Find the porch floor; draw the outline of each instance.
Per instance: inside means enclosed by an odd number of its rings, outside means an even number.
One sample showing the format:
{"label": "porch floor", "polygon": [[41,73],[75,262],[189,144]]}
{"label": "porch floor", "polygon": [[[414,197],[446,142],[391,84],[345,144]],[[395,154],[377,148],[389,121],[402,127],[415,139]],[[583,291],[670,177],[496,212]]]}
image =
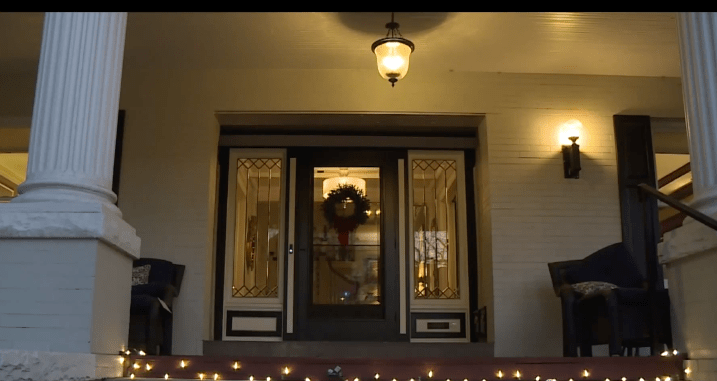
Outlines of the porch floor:
{"label": "porch floor", "polygon": [[[657,378],[662,381],[669,377],[674,381],[684,379],[683,356],[563,358],[501,358],[477,357],[389,358],[368,353],[362,358],[341,358],[338,353],[332,358],[301,357],[157,356],[130,356],[126,362],[126,376],[135,375],[134,380],[150,380],[165,379],[166,374],[170,380],[196,380],[200,379],[213,380],[216,373],[218,380],[249,380],[304,381],[308,378],[317,381],[374,380],[376,373],[379,381],[408,381],[412,379],[418,381],[479,380],[494,381],[510,379],[535,380],[562,380],[601,381],[610,380],[651,381]],[[327,371],[337,366],[341,367],[343,377],[338,379],[327,377]],[[285,368],[289,369],[289,375],[282,375]],[[257,343],[243,343],[249,347]],[[520,371],[520,378],[516,377],[516,371]],[[590,373],[584,377],[585,369]],[[186,367],[180,367],[183,360]],[[123,380],[129,377],[115,379]],[[429,378],[429,371],[433,372]]]}

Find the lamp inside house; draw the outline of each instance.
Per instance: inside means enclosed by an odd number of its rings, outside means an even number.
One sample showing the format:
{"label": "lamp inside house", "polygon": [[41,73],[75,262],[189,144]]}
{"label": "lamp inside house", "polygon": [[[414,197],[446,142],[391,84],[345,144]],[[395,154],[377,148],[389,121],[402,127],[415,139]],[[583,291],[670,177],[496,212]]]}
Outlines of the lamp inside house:
{"label": "lamp inside house", "polygon": [[372,51],[376,55],[379,74],[390,82],[393,88],[398,80],[404,78],[408,71],[410,54],[414,51],[414,44],[410,41],[402,37],[398,29],[399,25],[394,19],[394,13],[392,13],[390,22],[385,25],[388,30],[386,37],[380,39],[374,42],[371,47]]}
{"label": "lamp inside house", "polygon": [[328,198],[329,193],[340,185],[352,185],[361,191],[366,196],[366,181],[361,178],[348,176],[348,169],[341,169],[338,177],[333,177],[323,180],[322,188],[323,192],[323,197]]}

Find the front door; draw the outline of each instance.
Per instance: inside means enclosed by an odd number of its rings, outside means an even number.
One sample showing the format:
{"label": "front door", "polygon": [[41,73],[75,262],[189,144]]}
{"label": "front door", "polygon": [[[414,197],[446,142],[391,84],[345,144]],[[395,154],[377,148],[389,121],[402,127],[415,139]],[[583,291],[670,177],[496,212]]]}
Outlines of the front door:
{"label": "front door", "polygon": [[397,151],[318,149],[291,150],[288,156],[296,158],[296,212],[295,219],[296,248],[295,252],[296,334],[298,340],[357,340],[386,341],[399,340],[399,314],[398,191],[398,159],[406,155]]}

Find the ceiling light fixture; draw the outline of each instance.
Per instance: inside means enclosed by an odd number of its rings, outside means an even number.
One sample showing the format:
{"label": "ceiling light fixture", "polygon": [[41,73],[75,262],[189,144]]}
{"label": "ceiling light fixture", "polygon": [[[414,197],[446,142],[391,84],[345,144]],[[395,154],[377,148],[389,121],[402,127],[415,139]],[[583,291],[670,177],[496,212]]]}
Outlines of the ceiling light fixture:
{"label": "ceiling light fixture", "polygon": [[374,42],[371,47],[377,58],[378,70],[382,77],[389,80],[393,88],[398,80],[403,78],[407,74],[410,54],[414,51],[414,44],[410,41],[402,37],[398,29],[400,25],[394,21],[394,14],[392,11],[391,22],[385,25],[388,30],[386,37],[380,39]]}

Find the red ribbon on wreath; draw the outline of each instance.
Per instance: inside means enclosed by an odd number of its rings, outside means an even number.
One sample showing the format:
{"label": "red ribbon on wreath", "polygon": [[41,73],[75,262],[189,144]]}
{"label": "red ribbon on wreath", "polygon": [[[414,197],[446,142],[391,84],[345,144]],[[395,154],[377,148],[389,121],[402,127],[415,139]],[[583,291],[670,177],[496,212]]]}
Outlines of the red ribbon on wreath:
{"label": "red ribbon on wreath", "polygon": [[354,219],[336,216],[335,215],[333,223],[333,227],[337,230],[338,234],[338,238],[341,245],[346,246],[349,244],[349,233],[355,229],[359,225]]}

